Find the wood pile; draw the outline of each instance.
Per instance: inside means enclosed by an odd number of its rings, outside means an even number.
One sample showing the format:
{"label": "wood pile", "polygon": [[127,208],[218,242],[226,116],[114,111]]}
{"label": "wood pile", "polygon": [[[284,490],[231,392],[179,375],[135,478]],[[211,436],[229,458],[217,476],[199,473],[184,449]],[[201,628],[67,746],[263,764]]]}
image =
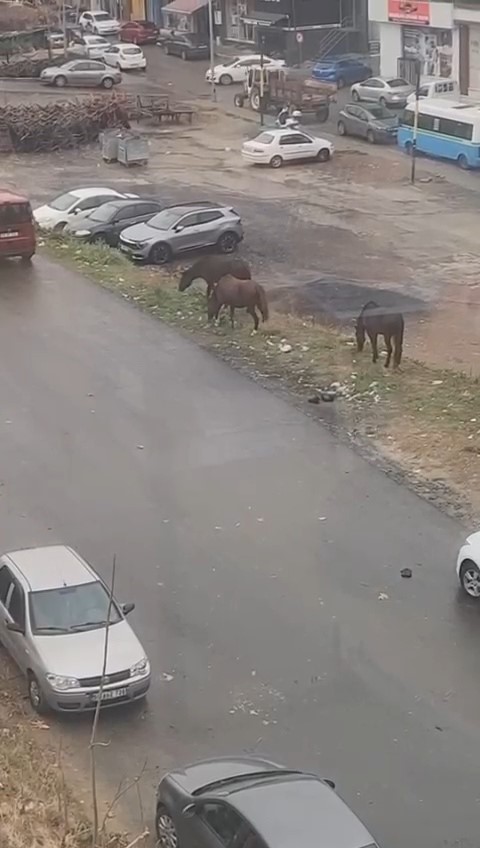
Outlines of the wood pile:
{"label": "wood pile", "polygon": [[94,96],[80,100],[66,100],[40,105],[31,103],[27,104],[0,106],[0,137],[11,140],[11,149],[17,152],[28,153],[47,152],[71,148],[96,141],[103,130],[116,127],[129,127],[128,113],[122,97],[112,95],[107,97],[103,96]]}
{"label": "wood pile", "polygon": [[63,56],[50,59],[46,56],[42,57],[34,56],[27,56],[14,57],[9,61],[0,61],[0,78],[13,78],[17,77],[26,78],[38,78],[43,70],[48,67],[64,64],[65,60]]}

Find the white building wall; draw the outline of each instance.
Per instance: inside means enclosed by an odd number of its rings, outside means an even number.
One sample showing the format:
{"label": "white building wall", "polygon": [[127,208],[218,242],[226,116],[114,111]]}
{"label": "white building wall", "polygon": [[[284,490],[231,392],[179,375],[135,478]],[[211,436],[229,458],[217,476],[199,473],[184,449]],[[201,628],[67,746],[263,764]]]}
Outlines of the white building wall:
{"label": "white building wall", "polygon": [[[397,59],[402,56],[402,22],[389,22],[388,9],[388,0],[369,0],[369,18],[371,22],[375,22],[378,26],[380,45],[380,72],[382,76],[397,75]],[[453,2],[431,2],[429,6],[430,12],[430,27],[437,29],[451,30],[454,26],[453,15]],[[416,25],[405,23],[409,28],[414,29]]]}
{"label": "white building wall", "polygon": [[401,27],[394,23],[383,23],[379,25],[380,35],[380,76],[397,76],[397,60],[402,56],[402,34]]}

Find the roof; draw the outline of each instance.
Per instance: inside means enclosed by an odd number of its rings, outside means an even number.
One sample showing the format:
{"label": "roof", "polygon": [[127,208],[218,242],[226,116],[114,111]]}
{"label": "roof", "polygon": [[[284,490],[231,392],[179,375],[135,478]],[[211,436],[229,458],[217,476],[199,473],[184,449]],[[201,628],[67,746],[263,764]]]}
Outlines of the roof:
{"label": "roof", "polygon": [[229,802],[249,821],[268,845],[277,848],[318,848],[320,831],[322,835],[322,844],[333,845],[338,848],[376,848],[372,837],[358,818],[332,789],[313,776],[302,775],[258,781],[229,793]]}
{"label": "roof", "polygon": [[5,554],[4,558],[11,561],[21,573],[33,591],[51,589],[66,586],[71,586],[91,582],[94,577],[90,568],[75,551],[66,546],[58,545],[18,550]]}
{"label": "roof", "polygon": [[249,24],[257,24],[270,26],[285,18],[288,18],[288,15],[284,13],[266,12],[254,10],[251,14],[242,16],[242,22]]}
{"label": "roof", "polygon": [[[476,104],[470,101],[464,102],[446,98],[438,98],[421,98],[419,101],[419,111],[425,114],[441,115],[446,112],[452,118],[452,114],[460,120],[467,118],[471,120],[480,118],[480,104]],[[407,109],[411,110],[415,110],[415,101],[412,101],[407,104]]]}
{"label": "roof", "polygon": [[[174,1],[162,7],[162,13],[166,12],[169,13],[192,14],[207,5],[208,0],[172,0]],[[187,35],[190,33],[184,33]]]}
{"label": "roof", "polygon": [[0,203],[11,203],[28,202],[28,198],[13,192],[8,189],[0,189]]}
{"label": "roof", "polygon": [[73,195],[79,198],[88,198],[97,195],[97,194],[106,195],[110,194],[114,197],[118,198],[118,192],[112,189],[100,186],[95,187],[81,188],[76,189],[72,189],[64,193]]}

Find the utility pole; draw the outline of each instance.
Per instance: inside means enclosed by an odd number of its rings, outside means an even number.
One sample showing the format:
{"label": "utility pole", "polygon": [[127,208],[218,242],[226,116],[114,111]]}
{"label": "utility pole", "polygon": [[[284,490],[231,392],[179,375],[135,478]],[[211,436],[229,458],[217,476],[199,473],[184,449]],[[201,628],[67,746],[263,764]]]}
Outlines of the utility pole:
{"label": "utility pole", "polygon": [[214,20],[212,0],[208,0],[209,35],[210,51],[210,62],[211,84],[212,88],[211,92],[212,100],[215,103],[217,99],[216,92],[216,86],[214,78],[215,56],[214,26]]}
{"label": "utility pole", "polygon": [[416,153],[417,147],[418,120],[419,106],[420,84],[421,64],[420,59],[416,59],[415,64],[415,71],[416,79],[415,102],[414,119],[412,143],[411,156],[412,156],[411,167],[411,185],[415,184]]}
{"label": "utility pole", "polygon": [[62,5],[62,20],[63,42],[64,54],[65,60],[67,57],[67,36],[66,19],[66,15],[65,0],[63,0]]}
{"label": "utility pole", "polygon": [[265,38],[264,34],[261,34],[260,39],[260,125],[263,126],[264,124],[264,56]]}

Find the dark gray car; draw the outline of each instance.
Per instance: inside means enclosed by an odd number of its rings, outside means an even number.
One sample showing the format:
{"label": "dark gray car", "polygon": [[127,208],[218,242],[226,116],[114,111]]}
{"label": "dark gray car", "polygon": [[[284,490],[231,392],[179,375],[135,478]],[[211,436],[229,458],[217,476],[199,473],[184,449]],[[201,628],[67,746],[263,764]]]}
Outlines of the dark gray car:
{"label": "dark gray car", "polygon": [[113,247],[117,246],[119,238],[121,232],[128,227],[148,220],[162,210],[163,206],[159,201],[148,199],[136,198],[138,199],[115,200],[101,205],[97,208],[75,218],[71,223],[66,226],[64,231],[86,242],[103,242]]}
{"label": "dark gray car", "polygon": [[289,769],[266,760],[239,756],[202,761],[166,775],[160,783],[157,792],[155,824],[159,848],[262,848],[378,848],[377,844],[358,818],[334,791],[334,784],[315,775]]}
{"label": "dark gray car", "polygon": [[395,141],[398,128],[398,117],[380,105],[372,105],[366,108],[356,104],[348,104],[340,111],[336,129],[340,135],[354,135],[364,138],[371,143],[385,143],[391,141]]}
{"label": "dark gray car", "polygon": [[175,55],[179,56],[184,60],[203,59],[208,58],[209,52],[209,45],[207,37],[202,36],[198,34],[180,33],[172,33],[163,40],[164,50],[167,55]]}

